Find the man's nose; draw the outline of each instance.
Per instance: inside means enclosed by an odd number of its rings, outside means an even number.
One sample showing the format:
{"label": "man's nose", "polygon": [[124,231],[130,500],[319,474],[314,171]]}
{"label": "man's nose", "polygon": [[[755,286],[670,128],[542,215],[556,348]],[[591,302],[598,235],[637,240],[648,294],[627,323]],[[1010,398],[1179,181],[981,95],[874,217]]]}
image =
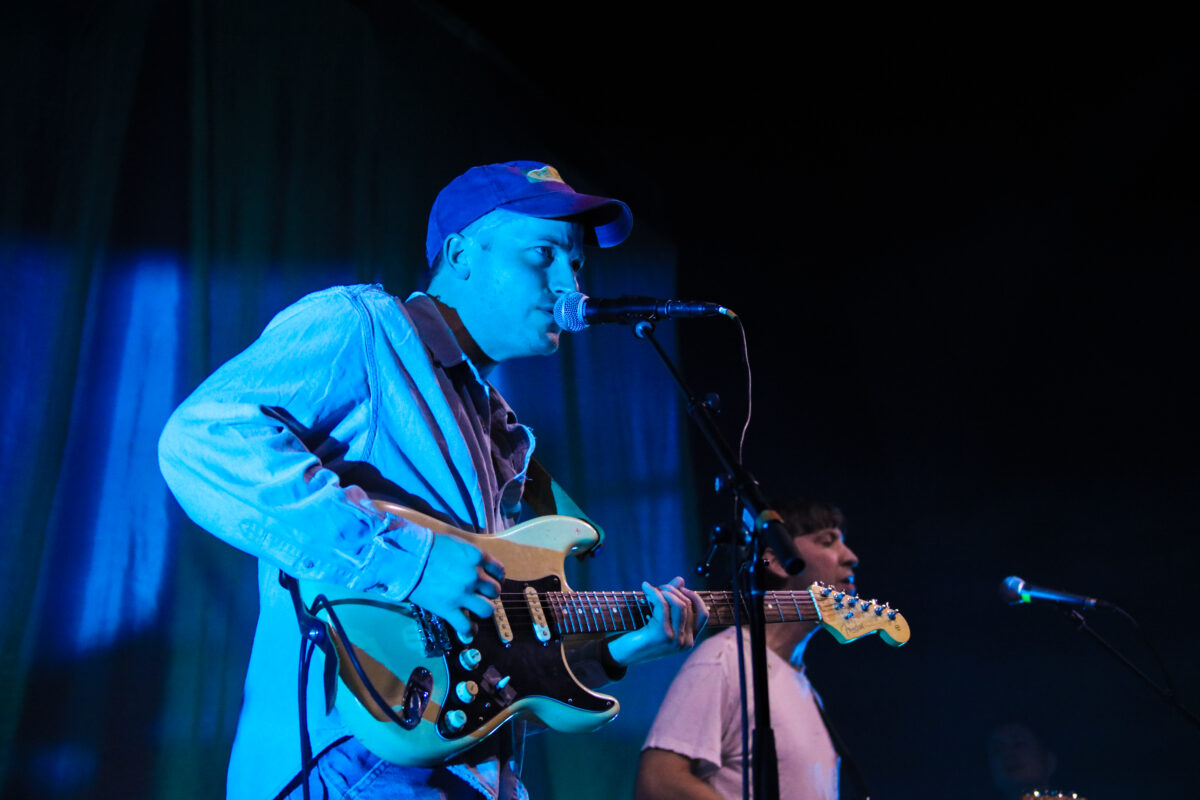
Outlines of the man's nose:
{"label": "man's nose", "polygon": [[578,282],[575,270],[569,258],[560,255],[551,265],[548,278],[549,287],[555,295],[559,295],[578,290]]}

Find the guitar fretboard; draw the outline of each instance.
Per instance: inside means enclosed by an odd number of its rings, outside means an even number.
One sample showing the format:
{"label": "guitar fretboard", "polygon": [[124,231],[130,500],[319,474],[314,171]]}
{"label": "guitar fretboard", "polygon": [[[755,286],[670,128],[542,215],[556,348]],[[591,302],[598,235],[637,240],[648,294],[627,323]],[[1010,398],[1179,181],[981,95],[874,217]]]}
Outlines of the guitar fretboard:
{"label": "guitar fretboard", "polygon": [[[645,626],[651,618],[652,606],[641,591],[581,591],[577,592],[547,592],[542,596],[561,633],[603,633],[635,630]],[[808,590],[767,592],[764,601],[764,616],[768,623],[820,620]],[[727,591],[704,591],[698,593],[707,605],[710,614],[709,625],[715,627],[733,625],[735,621],[733,592]],[[740,613],[743,622],[748,621],[748,611],[743,603]]]}

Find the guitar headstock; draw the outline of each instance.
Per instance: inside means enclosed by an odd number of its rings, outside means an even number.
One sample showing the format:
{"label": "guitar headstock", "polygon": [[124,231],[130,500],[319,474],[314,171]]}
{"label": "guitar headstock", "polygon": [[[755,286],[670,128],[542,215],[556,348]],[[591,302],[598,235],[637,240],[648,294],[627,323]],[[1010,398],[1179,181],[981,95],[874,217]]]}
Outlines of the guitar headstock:
{"label": "guitar headstock", "polygon": [[901,614],[887,603],[881,604],[874,600],[867,600],[845,592],[839,588],[820,582],[815,582],[808,588],[823,625],[840,643],[847,643],[876,632],[891,646],[900,646],[907,642],[910,636],[908,623]]}

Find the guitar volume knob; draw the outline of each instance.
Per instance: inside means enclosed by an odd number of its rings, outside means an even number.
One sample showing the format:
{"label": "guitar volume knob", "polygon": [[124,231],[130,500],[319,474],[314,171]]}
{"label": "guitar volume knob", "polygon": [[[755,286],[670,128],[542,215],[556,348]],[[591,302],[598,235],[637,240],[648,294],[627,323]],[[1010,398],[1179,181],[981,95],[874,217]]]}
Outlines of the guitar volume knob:
{"label": "guitar volume knob", "polygon": [[479,650],[475,648],[469,648],[462,651],[459,655],[459,662],[466,670],[472,670],[478,667],[482,660],[482,656]]}
{"label": "guitar volume knob", "polygon": [[446,713],[445,718],[445,722],[448,729],[455,732],[461,730],[465,727],[467,720],[467,714],[461,710],[455,709]]}

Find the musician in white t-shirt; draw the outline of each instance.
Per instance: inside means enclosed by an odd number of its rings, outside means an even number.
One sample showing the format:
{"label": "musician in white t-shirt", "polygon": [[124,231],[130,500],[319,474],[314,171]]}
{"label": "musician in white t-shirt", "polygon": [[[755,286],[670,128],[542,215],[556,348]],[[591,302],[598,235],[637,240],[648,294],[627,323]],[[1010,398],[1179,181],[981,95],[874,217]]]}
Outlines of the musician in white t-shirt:
{"label": "musician in white t-shirt", "polygon": [[[706,639],[696,647],[671,685],[644,744],[636,782],[636,800],[728,800],[742,797],[743,762],[741,693],[739,685],[736,629],[729,628]],[[838,757],[817,707],[819,700],[808,680],[803,661],[806,645],[819,626],[812,621],[767,625],[766,634],[771,725],[775,736],[781,799],[786,800],[833,800],[838,797]],[[790,500],[771,505],[783,517],[806,567],[796,576],[789,576],[767,550],[765,582],[768,589],[801,590],[818,580],[851,591],[858,558],[845,542],[842,530],[844,518],[839,509],[818,501]],[[748,632],[743,633],[749,720],[754,720]]]}

